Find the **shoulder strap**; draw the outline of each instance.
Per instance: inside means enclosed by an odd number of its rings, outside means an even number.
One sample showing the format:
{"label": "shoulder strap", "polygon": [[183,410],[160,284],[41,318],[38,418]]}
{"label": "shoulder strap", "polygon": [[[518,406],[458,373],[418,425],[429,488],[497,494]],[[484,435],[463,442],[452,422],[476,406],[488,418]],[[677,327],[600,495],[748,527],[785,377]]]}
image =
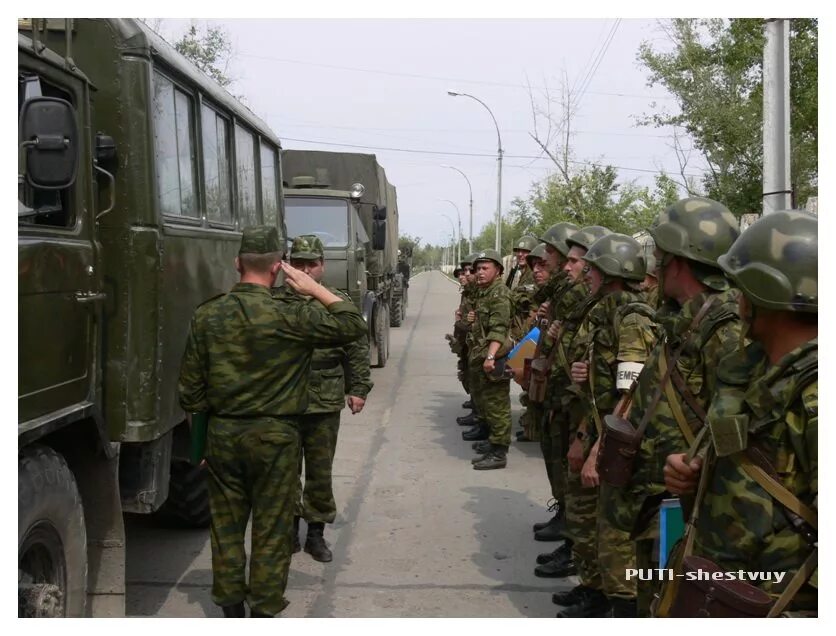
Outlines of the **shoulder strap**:
{"label": "shoulder strap", "polygon": [[813,550],[788,584],[767,615],[767,618],[778,617],[807,580],[811,577],[817,567],[817,546]]}

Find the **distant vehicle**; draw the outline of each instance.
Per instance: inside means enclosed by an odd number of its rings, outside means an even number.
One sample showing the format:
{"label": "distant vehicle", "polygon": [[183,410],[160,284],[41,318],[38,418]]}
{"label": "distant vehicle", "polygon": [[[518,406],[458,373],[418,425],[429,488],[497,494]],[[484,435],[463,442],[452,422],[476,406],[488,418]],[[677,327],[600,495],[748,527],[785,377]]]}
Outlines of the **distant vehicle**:
{"label": "distant vehicle", "polygon": [[198,528],[210,522],[204,471],[188,463],[189,430],[177,397],[179,367],[194,307],[227,290],[238,280],[233,266],[243,225],[274,224],[284,233],[279,140],[266,125],[144,25],[133,19],[38,20],[19,21],[19,359],[18,438],[19,460],[19,616],[116,616],[124,614],[125,542],[123,512],[152,513]]}
{"label": "distant vehicle", "polygon": [[406,314],[408,278],[398,266],[398,212],[396,190],[387,180],[384,169],[378,164],[375,155],[287,149],[282,152],[286,220],[289,238],[304,234],[316,234],[323,242],[327,262],[325,282],[347,293],[361,309],[369,328],[371,363],[384,368],[389,355],[389,328],[400,326]]}

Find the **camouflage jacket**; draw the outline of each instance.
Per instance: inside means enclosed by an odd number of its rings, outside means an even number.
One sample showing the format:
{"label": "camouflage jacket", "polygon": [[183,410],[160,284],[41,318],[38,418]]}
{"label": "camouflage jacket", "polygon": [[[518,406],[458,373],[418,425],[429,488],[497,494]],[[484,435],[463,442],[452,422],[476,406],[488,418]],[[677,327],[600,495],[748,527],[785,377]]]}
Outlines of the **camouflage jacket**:
{"label": "camouflage jacket", "polygon": [[[660,386],[662,378],[659,362],[666,343],[670,353],[680,346],[684,334],[707,299],[714,298],[714,304],[690,338],[677,362],[677,367],[690,391],[701,406],[706,409],[716,386],[716,373],[718,361],[739,347],[741,323],[739,318],[736,289],[723,292],[710,290],[689,300],[681,308],[673,303],[666,303],[656,314],[656,321],[664,328],[664,338],[657,343],[647,360],[638,381],[628,419],[635,428],[639,427],[647,409]],[[611,505],[607,507],[610,522],[625,531],[649,531],[653,537],[658,530],[656,523],[650,523],[661,500],[660,495],[665,491],[663,469],[668,455],[688,451],[688,445],[674,417],[666,394],[663,392],[655,410],[651,415],[634,462],[634,474],[630,485],[620,490],[602,489],[602,496],[611,497]],[[640,513],[647,497],[660,497],[650,511],[644,509],[642,528],[636,528]],[[697,428],[698,418],[683,399],[678,399],[687,420]]]}
{"label": "camouflage jacket", "polygon": [[508,351],[510,325],[511,321],[511,306],[510,291],[499,276],[488,288],[479,288],[475,300],[475,309],[476,319],[467,337],[468,354],[469,362],[474,363],[484,361],[487,355],[490,342],[495,341],[503,343],[497,354],[498,358]]}
{"label": "camouflage jacket", "polygon": [[[741,469],[734,452],[741,445],[759,450],[776,471],[783,486],[810,508],[817,510],[818,480],[818,433],[817,426],[818,382],[817,370],[818,360],[817,339],[813,339],[788,354],[774,366],[770,364],[758,342],[722,360],[717,373],[718,387],[709,409],[708,420],[712,435],[707,437],[712,446],[703,469],[710,471],[696,526],[694,554],[714,560],[724,571],[743,569],[751,571],[788,572],[782,584],[786,584],[811,551],[809,544],[791,527],[780,504]],[[796,597],[795,608],[809,608],[815,601],[815,591],[802,589],[802,594]],[[715,440],[742,440],[731,445]],[[769,584],[763,584],[767,592],[776,592]]]}
{"label": "camouflage jacket", "polygon": [[[309,404],[305,414],[328,413],[338,411],[345,407],[345,396],[350,395],[365,399],[373,386],[370,373],[368,333],[364,333],[360,338],[340,347],[315,348],[311,364]],[[321,307],[318,302],[309,297],[302,296],[290,288],[284,286],[272,289],[274,298],[291,301],[295,300],[310,303]],[[346,294],[336,288],[326,285],[329,290],[346,301],[353,302]]]}
{"label": "camouflage jacket", "polygon": [[265,417],[303,414],[308,406],[310,365],[315,347],[344,344],[360,338],[366,331],[366,323],[352,302],[337,302],[327,308],[310,303],[275,300],[267,287],[249,283],[238,283],[226,294],[206,302],[197,308],[192,319],[182,362],[178,387],[181,407],[188,412],[204,412],[223,417]]}
{"label": "camouflage jacket", "polygon": [[468,283],[462,287],[459,309],[462,318],[454,323],[454,333],[457,337],[461,338],[463,343],[467,334],[471,329],[472,324],[467,322],[467,315],[475,306],[475,299],[479,293],[479,289],[476,283]]}
{"label": "camouflage jacket", "polygon": [[536,309],[533,299],[536,287],[534,281],[533,274],[529,267],[526,269],[517,285],[511,291],[512,316],[511,337],[515,342],[521,339],[531,328],[532,321],[530,317],[532,309]]}

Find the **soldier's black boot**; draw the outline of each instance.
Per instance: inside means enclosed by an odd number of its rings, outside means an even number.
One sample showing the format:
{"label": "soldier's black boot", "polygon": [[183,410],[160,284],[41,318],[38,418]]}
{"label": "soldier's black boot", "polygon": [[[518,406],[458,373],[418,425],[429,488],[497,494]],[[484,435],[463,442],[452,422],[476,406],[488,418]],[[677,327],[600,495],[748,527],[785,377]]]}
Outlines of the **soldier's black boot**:
{"label": "soldier's black boot", "polygon": [[293,536],[294,540],[293,547],[293,553],[297,553],[301,551],[301,545],[299,537],[299,532],[300,516],[294,516],[293,525]]}
{"label": "soldier's black boot", "polygon": [[577,569],[571,553],[565,557],[562,556],[544,564],[536,566],[534,572],[536,576],[543,578],[565,578],[577,574]]}
{"label": "soldier's black boot", "polygon": [[332,553],[328,547],[324,539],[324,522],[310,522],[308,525],[307,535],[304,550],[311,555],[314,560],[321,562],[330,562],[332,559]]}
{"label": "soldier's black boot", "polygon": [[475,411],[473,411],[469,414],[464,416],[460,416],[456,418],[457,423],[462,426],[471,426],[478,423],[482,421]]}
{"label": "soldier's black boot", "polygon": [[560,502],[552,498],[547,504],[547,511],[555,513],[554,516],[547,521],[533,524],[533,532],[538,532],[553,522],[554,518],[566,514]]}
{"label": "soldier's black boot", "polygon": [[610,608],[608,598],[599,590],[586,588],[578,592],[579,599],[556,614],[557,618],[575,618],[604,617],[608,613]]}
{"label": "soldier's black boot", "polygon": [[637,618],[637,600],[634,598],[628,599],[617,597],[610,597],[608,598],[611,608],[610,617],[617,618]]}
{"label": "soldier's black boot", "polygon": [[537,564],[545,564],[555,560],[564,560],[571,556],[571,551],[573,543],[569,538],[557,548],[551,552],[539,554],[536,559]]}
{"label": "soldier's black boot", "polygon": [[493,445],[492,450],[479,461],[473,464],[473,468],[477,470],[483,470],[502,469],[506,467],[507,463],[507,453],[508,447],[501,445]]}
{"label": "soldier's black boot", "polygon": [[473,409],[474,407],[474,403],[471,397],[467,401],[462,404],[462,408],[465,409]]}
{"label": "soldier's black boot", "polygon": [[487,440],[473,442],[471,448],[478,454],[484,454],[491,450],[492,444]]}
{"label": "soldier's black boot", "polygon": [[490,434],[490,428],[483,422],[481,422],[469,430],[462,433],[462,439],[465,441],[487,440]]}
{"label": "soldier's black boot", "polygon": [[265,613],[258,610],[251,609],[250,614],[250,618],[274,618],[274,614]]}
{"label": "soldier's black boot", "polygon": [[550,520],[546,526],[535,532],[534,537],[538,541],[558,541],[566,538],[565,513],[565,508],[561,505],[557,510],[555,516]]}
{"label": "soldier's black boot", "polygon": [[244,603],[242,600],[241,602],[231,605],[221,607],[223,614],[225,618],[245,618],[245,608]]}
{"label": "soldier's black boot", "polygon": [[580,600],[583,592],[590,589],[583,585],[578,585],[570,590],[552,594],[552,602],[557,605],[564,606],[571,606]]}

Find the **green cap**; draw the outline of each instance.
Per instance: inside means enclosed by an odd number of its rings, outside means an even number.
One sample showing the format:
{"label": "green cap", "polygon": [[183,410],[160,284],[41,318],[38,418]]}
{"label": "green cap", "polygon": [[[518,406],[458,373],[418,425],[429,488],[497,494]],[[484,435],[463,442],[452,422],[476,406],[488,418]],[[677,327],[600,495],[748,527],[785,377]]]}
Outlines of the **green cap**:
{"label": "green cap", "polygon": [[532,266],[534,259],[540,259],[545,260],[546,254],[545,243],[540,243],[534,247],[529,254],[526,255],[526,261],[530,268]]}
{"label": "green cap", "polygon": [[504,271],[504,268],[501,257],[498,251],[491,249],[487,249],[474,254],[473,266],[474,265],[481,261],[491,261],[499,265],[500,271]]}
{"label": "green cap", "polygon": [[818,313],[818,237],[816,217],[806,212],[790,210],[766,214],[746,229],[734,243],[727,253],[718,258],[719,266],[753,305],[773,310]]}
{"label": "green cap", "polygon": [[314,235],[300,235],[293,240],[290,252],[290,260],[316,260],[324,258],[324,249],[320,238]]}
{"label": "green cap", "polygon": [[239,254],[264,254],[278,252],[282,251],[277,227],[265,225],[251,226],[243,228]]}
{"label": "green cap", "polygon": [[566,239],[566,245],[570,248],[576,245],[584,248],[588,250],[595,241],[608,234],[612,233],[610,230],[602,226],[588,226],[579,230]]}
{"label": "green cap", "polygon": [[513,246],[512,251],[531,251],[538,245],[539,241],[536,237],[530,234],[527,234],[518,239]]}

